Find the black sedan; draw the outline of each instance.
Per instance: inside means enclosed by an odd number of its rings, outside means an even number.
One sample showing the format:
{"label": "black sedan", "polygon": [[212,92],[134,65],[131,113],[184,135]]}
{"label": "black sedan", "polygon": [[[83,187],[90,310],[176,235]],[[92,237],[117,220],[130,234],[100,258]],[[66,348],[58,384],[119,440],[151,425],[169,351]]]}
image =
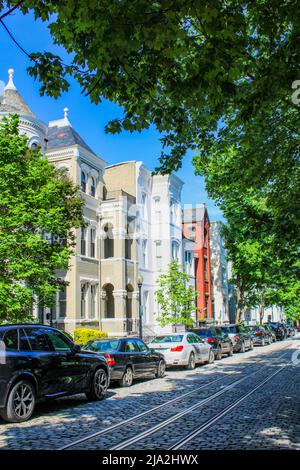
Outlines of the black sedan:
{"label": "black sedan", "polygon": [[11,422],[20,422],[28,420],[33,412],[37,401],[80,393],[85,393],[89,400],[100,400],[104,398],[109,384],[109,368],[105,359],[100,355],[93,354],[86,351],[81,351],[80,346],[76,345],[64,334],[60,331],[50,327],[36,324],[20,324],[18,325],[0,326],[0,416],[5,420]]}
{"label": "black sedan", "polygon": [[220,327],[212,326],[207,327],[202,327],[189,330],[192,331],[200,336],[200,338],[207,342],[212,346],[215,356],[217,360],[221,359],[223,354],[227,354],[229,356],[233,356],[233,345],[230,339],[228,334],[223,332]]}
{"label": "black sedan", "polygon": [[104,356],[110,368],[110,377],[111,381],[118,381],[121,386],[128,387],[132,385],[134,379],[154,375],[157,377],[163,377],[165,372],[166,366],[164,356],[160,353],[150,349],[141,339],[124,337],[125,338],[97,339],[89,341],[83,348],[83,350],[100,354]]}

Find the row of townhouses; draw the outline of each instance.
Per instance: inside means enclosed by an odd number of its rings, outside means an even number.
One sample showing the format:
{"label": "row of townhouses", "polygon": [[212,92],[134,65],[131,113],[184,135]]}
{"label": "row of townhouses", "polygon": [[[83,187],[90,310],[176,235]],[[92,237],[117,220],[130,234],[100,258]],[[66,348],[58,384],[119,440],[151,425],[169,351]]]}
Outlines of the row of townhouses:
{"label": "row of townhouses", "polygon": [[155,298],[156,283],[159,275],[167,270],[171,259],[177,259],[189,275],[190,281],[198,293],[195,323],[201,318],[220,323],[234,319],[235,294],[229,282],[230,274],[221,232],[222,222],[210,222],[207,210],[204,204],[182,207],[181,196],[183,181],[175,175],[153,175],[141,161],[129,161],[110,166],[94,152],[74,129],[68,118],[68,109],[64,108],[64,117],[45,124],[37,118],[18,92],[13,81],[13,70],[9,69],[9,78],[0,102],[0,117],[16,112],[20,117],[20,132],[27,135],[29,148],[39,146],[45,157],[58,168],[64,168],[75,183],[79,185],[85,202],[84,211],[85,227],[77,231],[76,255],[71,258],[68,271],[56,273],[66,284],[65,289],[57,294],[56,306],[50,309],[36,306],[34,313],[42,323],[50,322],[55,326],[71,331],[80,326],[98,328],[112,335],[136,334],[139,330],[139,308],[141,303],[144,336],[170,331],[171,327],[160,327],[159,320],[160,310]]}

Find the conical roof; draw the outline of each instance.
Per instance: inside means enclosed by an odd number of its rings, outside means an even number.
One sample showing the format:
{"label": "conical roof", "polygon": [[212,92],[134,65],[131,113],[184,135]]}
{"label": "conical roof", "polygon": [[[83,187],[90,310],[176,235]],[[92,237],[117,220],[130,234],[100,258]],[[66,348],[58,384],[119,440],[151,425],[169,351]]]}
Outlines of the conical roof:
{"label": "conical roof", "polygon": [[2,96],[0,96],[0,113],[15,114],[23,115],[28,116],[35,117],[34,113],[31,110],[24,100],[18,92],[13,82],[13,76],[14,70],[12,69],[8,69],[9,79],[7,84],[4,89],[4,92]]}

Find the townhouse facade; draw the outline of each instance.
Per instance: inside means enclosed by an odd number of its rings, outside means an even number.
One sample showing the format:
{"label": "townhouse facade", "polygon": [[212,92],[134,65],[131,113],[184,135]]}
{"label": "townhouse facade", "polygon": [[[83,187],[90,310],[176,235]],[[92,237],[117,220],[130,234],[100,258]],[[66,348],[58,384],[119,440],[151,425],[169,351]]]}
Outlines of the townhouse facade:
{"label": "townhouse facade", "polygon": [[[214,272],[211,276],[211,265],[215,263],[215,254],[211,260],[211,226],[205,204],[200,204],[195,208],[189,206],[182,210],[181,196],[183,183],[175,174],[166,175],[152,174],[141,161],[135,160],[108,166],[102,157],[95,153],[72,126],[67,107],[63,111],[63,116],[46,124],[37,118],[18,92],[13,81],[13,70],[9,69],[9,81],[0,100],[0,117],[14,112],[20,115],[20,133],[27,135],[29,147],[40,146],[42,154],[58,168],[65,170],[74,183],[79,186],[81,196],[84,200],[84,227],[76,232],[76,254],[71,257],[68,270],[57,272],[57,276],[65,282],[65,288],[57,293],[56,304],[51,308],[45,308],[37,302],[34,308],[34,313],[41,323],[48,323],[71,332],[77,327],[84,326],[106,331],[110,336],[133,335],[139,333],[141,317],[144,336],[173,332],[172,326],[162,328],[159,323],[160,309],[155,297],[158,275],[167,272],[170,261],[175,258],[189,276],[189,284],[199,292],[193,316],[196,324],[200,319],[213,320],[213,284],[218,276]],[[216,295],[215,309],[219,301]],[[222,318],[227,318],[227,309]],[[213,234],[212,249],[214,245]]]}
{"label": "townhouse facade", "polygon": [[213,302],[213,307],[214,319],[220,324],[230,321],[230,299],[231,293],[229,283],[228,264],[226,251],[222,234],[222,222],[211,222],[210,231],[211,270],[212,274]]}
{"label": "townhouse facade", "polygon": [[213,321],[213,296],[212,287],[211,266],[210,243],[210,223],[207,210],[205,204],[200,204],[195,207],[185,205],[183,212],[183,234],[186,241],[193,242],[194,246],[190,245],[190,249],[193,250],[195,281],[195,288],[198,293],[196,304],[197,310],[196,321],[202,320]]}

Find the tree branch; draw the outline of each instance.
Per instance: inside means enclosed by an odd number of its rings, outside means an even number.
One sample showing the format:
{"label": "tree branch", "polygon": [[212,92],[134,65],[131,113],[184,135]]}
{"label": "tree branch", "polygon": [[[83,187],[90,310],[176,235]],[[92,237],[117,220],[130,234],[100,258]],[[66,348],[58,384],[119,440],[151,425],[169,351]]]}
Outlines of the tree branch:
{"label": "tree branch", "polygon": [[7,11],[7,12],[0,16],[0,20],[1,20],[12,13],[15,10],[20,7],[22,3],[24,3],[25,0],[22,0],[20,1],[14,6]]}

